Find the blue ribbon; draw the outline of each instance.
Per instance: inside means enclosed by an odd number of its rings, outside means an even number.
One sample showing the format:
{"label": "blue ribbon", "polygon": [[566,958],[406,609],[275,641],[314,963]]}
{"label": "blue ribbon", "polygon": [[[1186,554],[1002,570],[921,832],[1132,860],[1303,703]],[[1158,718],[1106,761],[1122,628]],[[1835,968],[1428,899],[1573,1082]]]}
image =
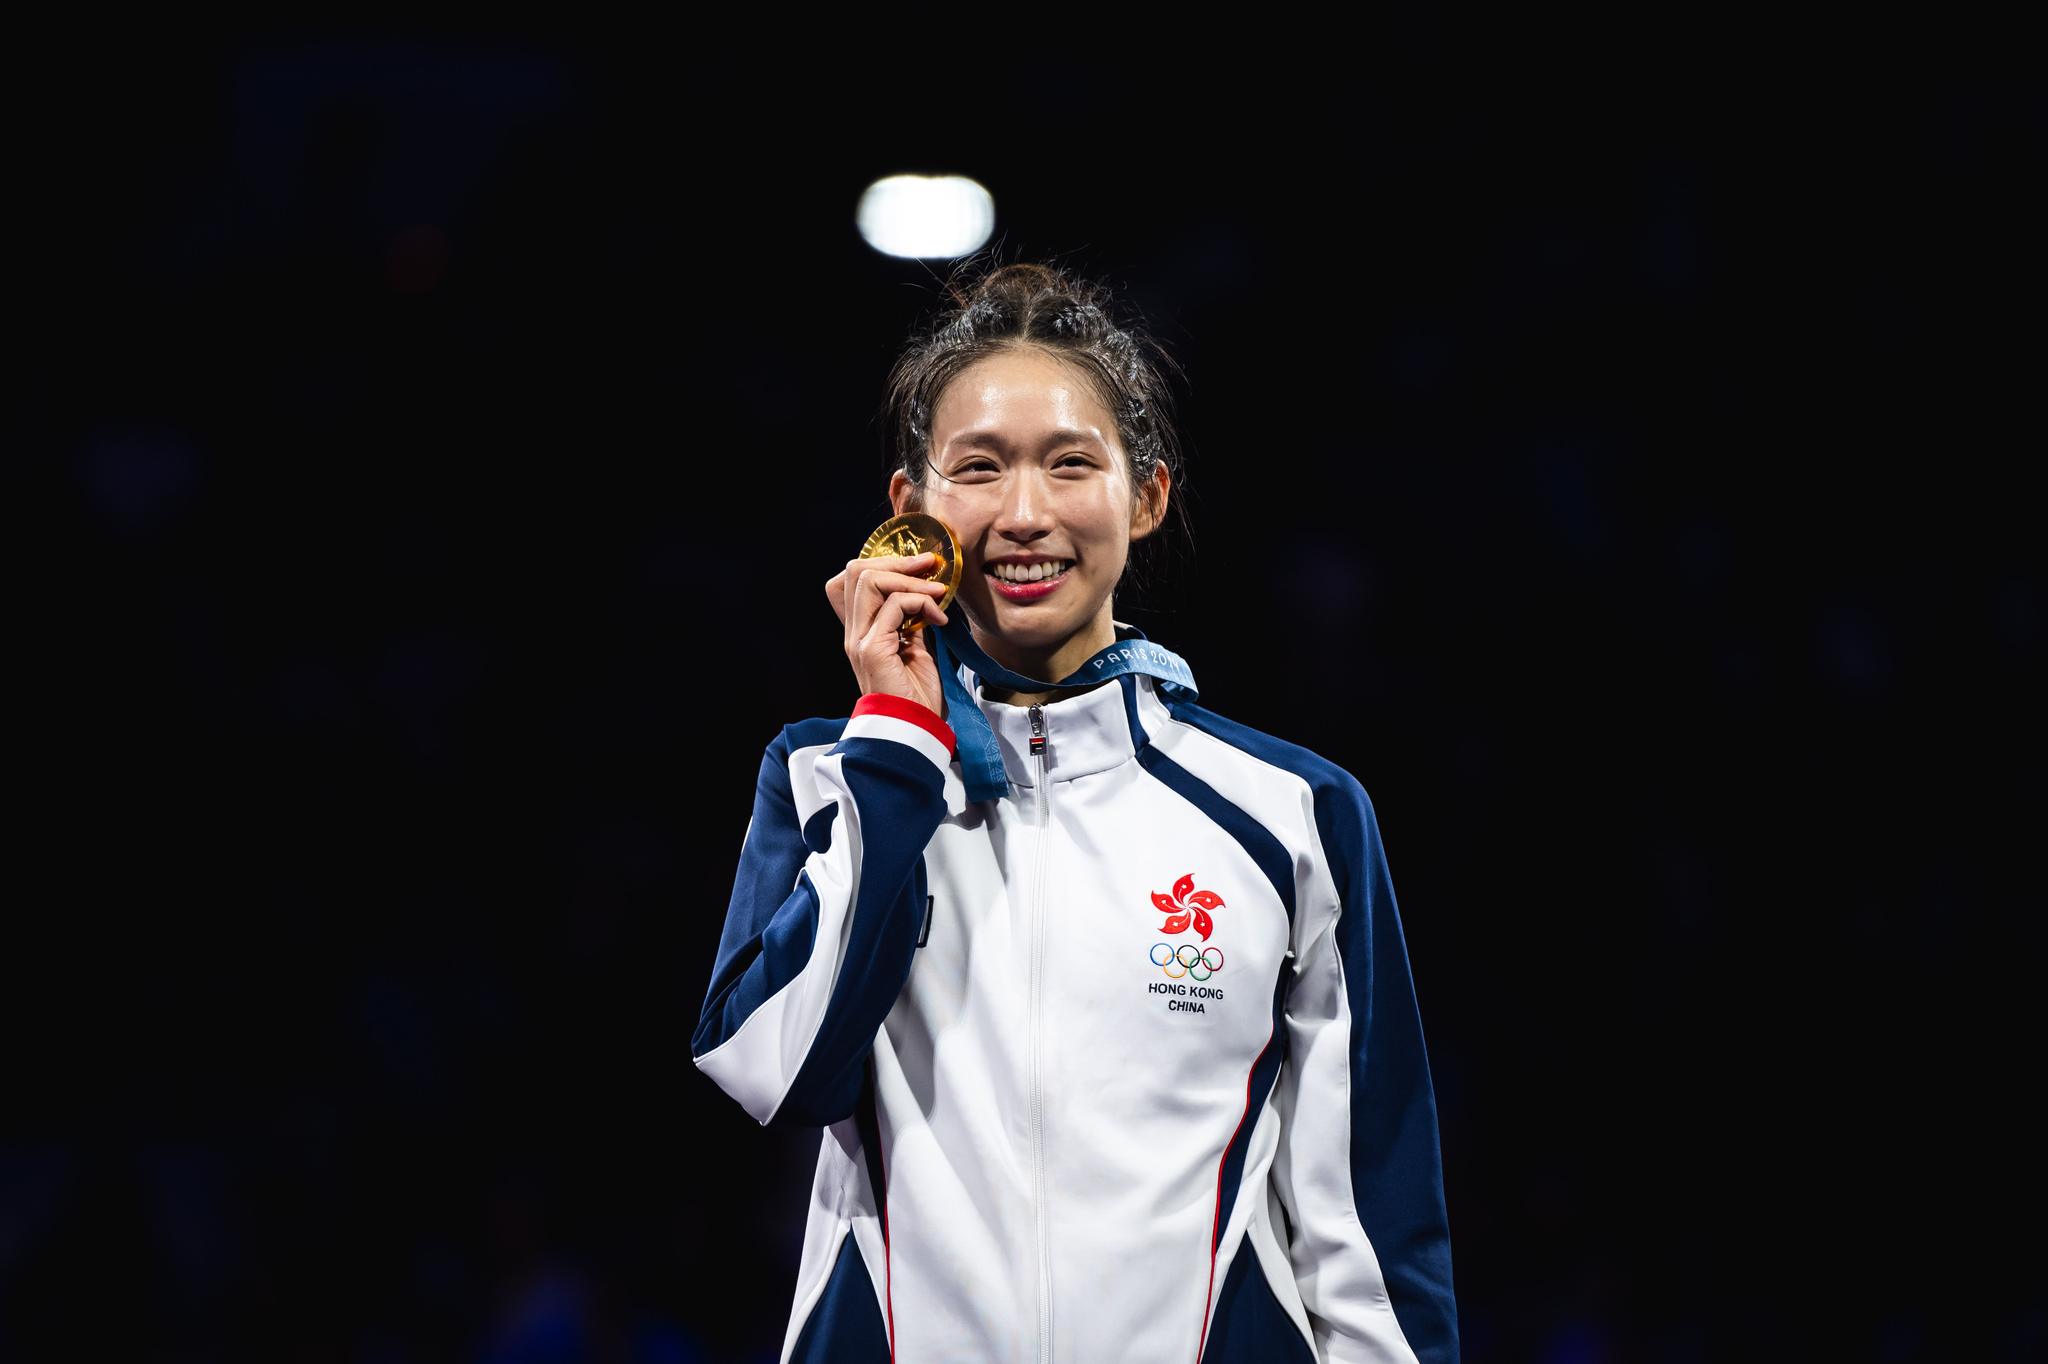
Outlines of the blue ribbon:
{"label": "blue ribbon", "polygon": [[1008,779],[999,742],[976,698],[967,691],[949,654],[949,646],[982,681],[1029,694],[1060,688],[1091,685],[1132,672],[1160,678],[1160,689],[1177,699],[1195,700],[1198,695],[1191,669],[1180,656],[1150,640],[1135,626],[1115,625],[1117,641],[1097,652],[1064,680],[1054,683],[1027,677],[998,664],[975,642],[964,614],[955,610],[945,626],[926,630],[946,701],[946,721],[954,731],[967,797],[972,802],[999,798],[1008,790]]}

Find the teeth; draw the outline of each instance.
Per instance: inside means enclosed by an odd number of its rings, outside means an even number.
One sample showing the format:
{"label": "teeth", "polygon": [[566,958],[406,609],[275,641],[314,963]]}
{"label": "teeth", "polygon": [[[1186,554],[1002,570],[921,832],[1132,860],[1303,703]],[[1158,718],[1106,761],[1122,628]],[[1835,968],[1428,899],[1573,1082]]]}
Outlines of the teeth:
{"label": "teeth", "polygon": [[987,570],[991,575],[1010,582],[1027,583],[1054,577],[1068,569],[1073,561],[1057,561],[1026,566],[1004,563],[989,565]]}

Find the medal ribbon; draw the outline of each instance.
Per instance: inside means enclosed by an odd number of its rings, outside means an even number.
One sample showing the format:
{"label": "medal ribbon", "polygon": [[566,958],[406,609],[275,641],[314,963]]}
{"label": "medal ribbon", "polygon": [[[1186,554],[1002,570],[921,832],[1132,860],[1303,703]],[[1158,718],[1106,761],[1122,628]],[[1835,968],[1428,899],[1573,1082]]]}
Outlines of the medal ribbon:
{"label": "medal ribbon", "polygon": [[1116,625],[1117,641],[1097,652],[1061,682],[1047,682],[1021,675],[992,660],[975,641],[963,613],[954,611],[944,627],[925,628],[947,702],[945,719],[954,732],[968,800],[995,800],[1007,791],[1008,780],[999,742],[977,699],[967,691],[949,654],[949,647],[984,682],[1032,694],[1065,687],[1090,685],[1126,674],[1144,674],[1160,679],[1160,689],[1175,697],[1195,700],[1198,694],[1191,670],[1182,657],[1151,641],[1135,626]]}

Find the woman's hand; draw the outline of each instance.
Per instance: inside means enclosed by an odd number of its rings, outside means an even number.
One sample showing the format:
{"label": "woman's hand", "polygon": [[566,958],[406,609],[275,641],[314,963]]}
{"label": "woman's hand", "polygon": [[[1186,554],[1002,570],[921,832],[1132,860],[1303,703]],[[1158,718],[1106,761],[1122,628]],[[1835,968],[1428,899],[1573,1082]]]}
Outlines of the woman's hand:
{"label": "woman's hand", "polygon": [[937,604],[945,586],[915,573],[932,568],[936,556],[927,553],[911,557],[887,556],[854,559],[824,585],[829,599],[844,625],[844,647],[862,694],[889,694],[917,701],[943,717],[945,708],[941,682],[924,630],[900,634],[902,624],[922,616],[928,629],[945,624],[948,616]]}

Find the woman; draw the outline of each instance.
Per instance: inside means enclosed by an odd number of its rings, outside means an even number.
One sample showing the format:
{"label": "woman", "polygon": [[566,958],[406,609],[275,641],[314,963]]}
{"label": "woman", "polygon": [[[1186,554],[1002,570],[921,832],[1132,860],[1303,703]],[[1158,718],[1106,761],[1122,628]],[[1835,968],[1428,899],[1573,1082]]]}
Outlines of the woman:
{"label": "woman", "polygon": [[1177,453],[1156,346],[1111,318],[1103,291],[1040,265],[997,268],[900,359],[889,383],[900,464],[889,484],[894,510],[931,512],[958,532],[965,573],[950,611],[929,557],[855,559],[826,584],[861,697],[850,718],[800,721],[769,745],[693,1057],[759,1121],[825,1126],[785,1360],[1455,1360],[1456,1322],[1433,1096],[1405,947],[1373,811],[1359,782],[1327,760],[1198,707],[1184,663],[1111,616],[1132,546],[1157,531],[1172,500]]}

